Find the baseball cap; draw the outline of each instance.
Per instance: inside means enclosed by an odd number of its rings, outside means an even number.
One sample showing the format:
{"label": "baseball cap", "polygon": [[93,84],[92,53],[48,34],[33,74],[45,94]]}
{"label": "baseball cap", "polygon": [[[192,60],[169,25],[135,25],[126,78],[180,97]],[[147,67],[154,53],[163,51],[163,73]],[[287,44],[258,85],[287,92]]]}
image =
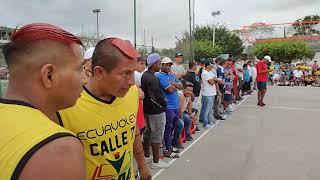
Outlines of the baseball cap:
{"label": "baseball cap", "polygon": [[175,54],[175,57],[183,57],[183,54],[179,52]]}
{"label": "baseball cap", "polygon": [[205,67],[207,67],[211,65],[212,65],[211,61],[207,61],[205,64]]}
{"label": "baseball cap", "polygon": [[205,58],[201,58],[200,61],[201,64],[206,64],[207,60]]}
{"label": "baseball cap", "polygon": [[169,63],[173,64],[173,61],[168,57],[164,57],[161,62],[162,64],[166,64]]}
{"label": "baseball cap", "polygon": [[158,61],[162,59],[161,58],[160,55],[156,53],[151,53],[153,54],[148,55],[147,59],[147,63],[148,67],[147,65],[148,69],[150,67]]}
{"label": "baseball cap", "polygon": [[94,51],[95,47],[91,47],[85,51],[84,56],[85,61],[87,59],[91,59]]}
{"label": "baseball cap", "polygon": [[271,57],[267,55],[268,56],[266,56],[263,58],[269,61],[269,62],[273,62],[271,61]]}

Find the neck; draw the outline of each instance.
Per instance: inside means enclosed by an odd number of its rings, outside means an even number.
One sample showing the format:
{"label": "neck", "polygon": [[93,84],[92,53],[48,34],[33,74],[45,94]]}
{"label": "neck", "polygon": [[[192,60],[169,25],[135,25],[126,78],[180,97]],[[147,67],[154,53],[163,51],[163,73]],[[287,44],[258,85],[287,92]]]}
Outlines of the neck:
{"label": "neck", "polygon": [[154,69],[150,69],[148,70],[154,74],[156,71]]}
{"label": "neck", "polygon": [[9,80],[8,91],[7,89],[6,98],[9,99],[14,100],[23,101],[32,105],[42,112],[43,113],[48,117],[53,117],[54,115],[58,110],[59,109],[52,104],[53,103],[48,102],[48,99],[41,93],[34,88],[35,87],[31,85],[29,86],[28,84],[22,85],[20,85],[25,83],[16,83]]}
{"label": "neck", "polygon": [[195,72],[195,70],[191,69],[189,69],[189,72]]}
{"label": "neck", "polygon": [[180,63],[176,61],[175,64],[179,65]]}
{"label": "neck", "polygon": [[91,93],[95,96],[106,101],[111,101],[114,96],[110,94],[105,93],[102,91],[101,91],[97,81],[92,75],[90,78],[90,79],[86,85],[86,87],[90,92]]}

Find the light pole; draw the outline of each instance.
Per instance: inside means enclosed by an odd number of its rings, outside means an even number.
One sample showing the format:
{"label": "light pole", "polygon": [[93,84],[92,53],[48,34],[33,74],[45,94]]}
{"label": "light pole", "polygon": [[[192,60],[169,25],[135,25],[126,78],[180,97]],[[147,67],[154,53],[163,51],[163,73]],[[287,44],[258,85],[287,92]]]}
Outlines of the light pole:
{"label": "light pole", "polygon": [[95,15],[96,13],[96,18],[97,18],[96,22],[97,28],[97,40],[99,40],[99,18],[98,17],[99,15],[98,14],[102,11],[99,9],[96,9],[92,10]]}
{"label": "light pole", "polygon": [[220,15],[222,13],[219,11],[215,11],[210,14],[214,17],[213,20],[213,48],[215,45],[215,17]]}

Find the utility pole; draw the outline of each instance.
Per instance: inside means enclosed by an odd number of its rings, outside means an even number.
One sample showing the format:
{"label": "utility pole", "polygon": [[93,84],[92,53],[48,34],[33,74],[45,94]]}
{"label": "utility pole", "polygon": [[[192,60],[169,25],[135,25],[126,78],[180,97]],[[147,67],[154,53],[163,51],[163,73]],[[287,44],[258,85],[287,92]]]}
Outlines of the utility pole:
{"label": "utility pole", "polygon": [[99,9],[95,9],[91,11],[94,11],[92,12],[96,14],[96,18],[97,32],[97,40],[99,40],[99,13],[102,11]]}
{"label": "utility pole", "polygon": [[284,25],[284,38],[286,38],[286,27]]}
{"label": "utility pole", "polygon": [[136,0],[134,0],[134,47],[137,48],[136,37]]}
{"label": "utility pole", "polygon": [[191,9],[191,0],[189,0],[189,49],[190,53],[189,62],[192,62],[193,60],[192,45],[192,24]]}
{"label": "utility pole", "polygon": [[154,47],[153,35],[151,38],[152,48],[151,53],[154,53],[155,50]]}

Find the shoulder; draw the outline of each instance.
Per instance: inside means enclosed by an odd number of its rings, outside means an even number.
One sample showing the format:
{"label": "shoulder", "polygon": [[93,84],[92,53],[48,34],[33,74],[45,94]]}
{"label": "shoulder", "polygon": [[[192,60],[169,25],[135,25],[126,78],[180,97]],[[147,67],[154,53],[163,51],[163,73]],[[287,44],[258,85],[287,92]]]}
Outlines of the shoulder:
{"label": "shoulder", "polygon": [[[27,162],[21,173],[19,177],[20,180],[32,179],[34,180],[47,179],[47,177],[51,177],[53,179],[70,179],[74,180],[78,179],[83,180],[85,177],[85,161],[83,147],[79,140],[74,137],[71,136],[67,137],[61,137],[48,142],[43,145],[37,149]],[[69,171],[65,171],[66,168]]]}

